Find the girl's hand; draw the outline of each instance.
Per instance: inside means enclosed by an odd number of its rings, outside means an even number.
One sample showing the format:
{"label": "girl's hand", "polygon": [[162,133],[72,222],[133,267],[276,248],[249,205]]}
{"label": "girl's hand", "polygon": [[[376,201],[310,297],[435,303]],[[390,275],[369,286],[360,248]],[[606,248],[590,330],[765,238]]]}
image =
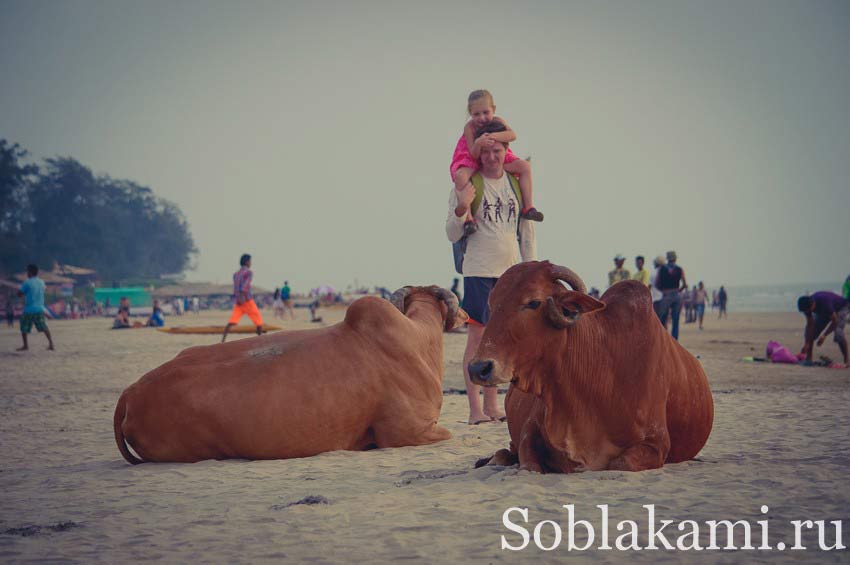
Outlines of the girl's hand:
{"label": "girl's hand", "polygon": [[481,149],[485,148],[489,148],[493,145],[494,141],[489,133],[487,133],[482,135],[475,140],[475,144]]}

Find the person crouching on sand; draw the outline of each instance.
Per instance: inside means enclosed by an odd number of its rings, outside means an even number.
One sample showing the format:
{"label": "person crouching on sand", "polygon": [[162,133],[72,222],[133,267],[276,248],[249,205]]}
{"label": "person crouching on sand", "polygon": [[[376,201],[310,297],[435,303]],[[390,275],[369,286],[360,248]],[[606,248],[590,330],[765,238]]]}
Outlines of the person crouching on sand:
{"label": "person crouching on sand", "polygon": [[[797,303],[798,309],[806,318],[806,324],[804,334],[804,344],[800,354],[806,356],[805,363],[809,366],[812,362],[813,346],[816,339],[818,346],[822,346],[827,336],[834,332],[834,340],[838,345],[843,355],[843,368],[850,366],[847,343],[844,333],[845,326],[850,316],[850,301],[832,292],[826,291],[820,291],[808,296],[800,296]],[[839,365],[835,364],[830,367],[841,368]]]}

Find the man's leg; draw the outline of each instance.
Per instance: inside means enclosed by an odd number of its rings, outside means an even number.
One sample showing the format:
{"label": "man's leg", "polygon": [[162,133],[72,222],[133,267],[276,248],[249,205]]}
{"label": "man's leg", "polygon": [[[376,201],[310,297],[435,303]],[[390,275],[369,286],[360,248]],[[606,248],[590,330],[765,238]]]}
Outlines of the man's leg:
{"label": "man's leg", "polygon": [[51,334],[49,330],[50,329],[45,329],[43,333],[44,333],[48,340],[49,345],[47,349],[50,350],[55,350],[54,345]]}
{"label": "man's leg", "polygon": [[[474,357],[484,332],[484,327],[477,324],[469,324],[468,329],[468,337],[463,359],[463,371],[469,406],[469,416],[468,423],[473,424],[490,421],[490,417],[486,415],[482,409],[479,396],[480,386],[472,383],[468,371],[468,364]],[[495,386],[492,390],[496,391]]]}
{"label": "man's leg", "polygon": [[17,351],[24,351],[28,350],[28,334],[31,330],[32,326],[32,319],[30,315],[26,313],[23,313],[20,319],[20,330],[22,337],[23,344],[22,347],[18,348]]}
{"label": "man's leg", "polygon": [[221,343],[224,343],[229,332],[230,328],[236,324],[228,322],[228,323],[225,328],[221,341]]}
{"label": "man's leg", "polygon": [[848,347],[847,343],[846,338],[843,334],[836,334],[834,340],[838,345],[841,352],[843,356],[845,366],[850,365],[850,359],[848,359]]}
{"label": "man's leg", "polygon": [[682,305],[680,297],[676,296],[673,300],[670,308],[671,308],[672,325],[671,334],[674,339],[678,340],[679,328],[679,319],[681,311]]}
{"label": "man's leg", "polygon": [[670,304],[666,294],[658,302],[658,308],[657,313],[660,321],[662,325],[667,332],[667,327],[668,315]]}

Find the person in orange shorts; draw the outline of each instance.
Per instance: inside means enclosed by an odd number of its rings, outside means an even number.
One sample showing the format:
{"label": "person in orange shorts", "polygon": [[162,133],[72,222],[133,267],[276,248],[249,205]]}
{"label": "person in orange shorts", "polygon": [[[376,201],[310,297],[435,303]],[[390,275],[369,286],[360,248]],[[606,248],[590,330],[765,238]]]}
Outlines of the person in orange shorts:
{"label": "person in orange shorts", "polygon": [[238,324],[243,315],[247,315],[255,325],[257,336],[262,333],[263,322],[261,314],[251,294],[250,290],[253,274],[250,269],[251,265],[251,255],[247,254],[243,254],[240,259],[240,269],[233,274],[234,290],[234,305],[232,313],[224,331],[221,342],[225,342],[226,338],[231,327]]}

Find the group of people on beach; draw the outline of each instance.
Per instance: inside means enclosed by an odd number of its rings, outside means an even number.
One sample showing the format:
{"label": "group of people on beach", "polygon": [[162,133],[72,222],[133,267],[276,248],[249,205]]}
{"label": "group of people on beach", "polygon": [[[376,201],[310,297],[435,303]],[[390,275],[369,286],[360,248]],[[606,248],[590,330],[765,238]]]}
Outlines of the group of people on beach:
{"label": "group of people on beach", "polygon": [[[708,301],[708,293],[702,281],[689,290],[685,277],[684,271],[677,263],[677,255],[675,251],[668,251],[666,257],[659,255],[653,260],[653,269],[650,273],[645,267],[645,258],[641,255],[635,256],[635,266],[636,270],[634,274],[624,267],[626,258],[620,253],[614,257],[615,268],[608,273],[609,287],[624,280],[635,280],[647,286],[651,292],[654,310],[664,325],[668,327],[668,322],[672,322],[671,335],[678,340],[679,318],[683,309],[685,313],[685,323],[698,323],[698,327],[702,331],[705,311]],[[723,285],[713,294],[712,308],[718,307],[720,311],[718,319],[727,315],[728,294]],[[593,287],[590,292],[595,298],[599,298],[599,291]]]}

